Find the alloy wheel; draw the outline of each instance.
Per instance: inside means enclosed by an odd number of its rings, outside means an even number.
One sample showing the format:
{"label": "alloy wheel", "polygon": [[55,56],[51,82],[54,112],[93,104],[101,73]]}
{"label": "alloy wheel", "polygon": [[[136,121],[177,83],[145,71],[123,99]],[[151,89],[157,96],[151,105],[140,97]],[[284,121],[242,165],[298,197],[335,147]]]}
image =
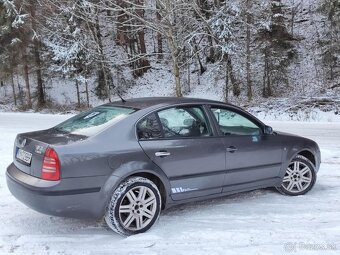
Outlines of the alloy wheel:
{"label": "alloy wheel", "polygon": [[294,193],[299,193],[305,191],[311,184],[313,180],[312,169],[306,164],[300,161],[292,161],[289,165],[286,171],[285,175],[283,179],[282,187],[289,192]]}
{"label": "alloy wheel", "polygon": [[144,228],[150,224],[156,213],[157,209],[157,202],[156,197],[153,191],[149,188],[145,186],[136,186],[127,192],[121,201],[119,208],[119,216],[121,223],[124,227],[126,229],[134,231],[137,231]]}

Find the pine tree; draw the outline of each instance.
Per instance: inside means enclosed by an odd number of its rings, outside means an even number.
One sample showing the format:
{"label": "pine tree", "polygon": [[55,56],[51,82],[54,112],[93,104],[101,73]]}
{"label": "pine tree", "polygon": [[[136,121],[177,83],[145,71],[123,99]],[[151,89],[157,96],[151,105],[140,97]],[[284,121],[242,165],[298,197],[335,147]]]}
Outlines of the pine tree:
{"label": "pine tree", "polygon": [[340,85],[340,4],[339,0],[322,0],[318,11],[326,17],[326,22],[325,31],[318,42],[320,46],[322,59],[325,66],[326,72],[326,79],[330,80],[334,87],[335,86]]}
{"label": "pine tree", "polygon": [[80,16],[77,3],[62,2],[58,1],[55,6],[58,6],[47,23],[45,34],[48,35],[43,41],[51,53],[52,64],[49,69],[55,73],[62,73],[67,78],[74,79],[76,88],[77,95],[78,107],[81,105],[79,84],[85,83],[90,70],[93,65],[93,60],[94,58],[89,50],[91,41],[90,41],[82,19],[78,17]]}
{"label": "pine tree", "polygon": [[16,68],[20,62],[20,55],[17,49],[21,47],[22,41],[21,37],[20,30],[24,25],[27,19],[27,15],[20,12],[17,8],[14,1],[6,0],[0,0],[0,46],[0,71],[2,74],[1,76],[9,77],[12,88],[13,100],[15,105],[17,105],[17,98],[16,91],[14,83],[14,73]]}
{"label": "pine tree", "polygon": [[[280,92],[285,91],[288,85],[288,80],[287,69],[296,57],[297,55],[293,41],[295,40],[291,34],[289,33],[285,23],[285,19],[284,6],[281,0],[270,0],[269,10],[266,11],[270,14],[265,20],[260,21],[260,28],[257,34],[257,39],[262,56],[264,69],[263,78],[263,85],[262,96],[267,97],[280,94]],[[261,12],[265,13],[265,9]]]}

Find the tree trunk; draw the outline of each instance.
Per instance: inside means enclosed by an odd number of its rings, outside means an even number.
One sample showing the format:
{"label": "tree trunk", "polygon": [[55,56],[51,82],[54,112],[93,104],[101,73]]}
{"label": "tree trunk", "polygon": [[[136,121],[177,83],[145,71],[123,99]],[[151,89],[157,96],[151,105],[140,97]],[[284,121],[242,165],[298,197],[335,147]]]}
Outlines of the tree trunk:
{"label": "tree trunk", "polygon": [[81,104],[80,99],[79,84],[77,78],[75,82],[76,88],[77,100],[78,108],[80,108]]}
{"label": "tree trunk", "polygon": [[268,97],[271,97],[272,95],[271,80],[270,70],[268,67],[267,82],[267,91]]}
{"label": "tree trunk", "polygon": [[178,60],[174,60],[173,67],[175,77],[176,89],[176,95],[177,97],[181,97],[183,96],[182,93],[180,78],[180,72],[179,67],[177,61]]}
{"label": "tree trunk", "polygon": [[239,85],[236,80],[233,73],[233,69],[231,59],[228,55],[227,57],[227,66],[228,72],[232,86],[233,95],[237,97],[240,95],[240,89]]}
{"label": "tree trunk", "polygon": [[170,30],[170,34],[168,39],[172,58],[173,66],[173,71],[175,78],[175,86],[176,96],[179,97],[183,97],[182,92],[180,78],[180,73],[178,60],[177,53],[177,48],[172,36],[172,32]]}
{"label": "tree trunk", "polygon": [[293,0],[291,4],[292,8],[291,6],[291,19],[290,23],[291,29],[291,36],[294,37],[294,28],[296,15],[299,11],[300,5],[302,4],[303,0],[299,0],[299,1],[295,6],[295,0]]}
{"label": "tree trunk", "polygon": [[1,79],[0,83],[0,87],[4,87],[4,91],[3,89],[4,92],[4,95],[2,96],[7,97],[7,87]]}
{"label": "tree trunk", "polygon": [[89,109],[90,105],[89,97],[88,84],[86,78],[85,81],[85,90],[86,96],[87,106]]}
{"label": "tree trunk", "polygon": [[229,86],[229,70],[227,62],[226,61],[225,74],[225,86],[224,91],[225,89],[224,94],[225,102],[228,102]]}
{"label": "tree trunk", "polygon": [[201,59],[200,58],[199,51],[195,38],[193,41],[194,45],[195,55],[197,59],[200,69],[200,74],[202,75],[206,70],[206,69],[202,63]]}
{"label": "tree trunk", "polygon": [[100,29],[99,18],[98,9],[96,8],[95,36],[96,42],[98,46],[98,52],[100,57],[100,61],[98,73],[98,79],[99,77],[97,91],[100,97],[104,97],[104,96],[108,97],[109,101],[110,102],[111,102],[110,91],[109,83],[107,73],[106,71],[104,51],[103,48],[102,37]]}
{"label": "tree trunk", "polygon": [[39,45],[41,43],[36,39],[35,41],[34,39],[34,55],[36,67],[37,83],[38,101],[38,107],[43,107],[45,104],[45,98],[43,84],[41,69],[40,49]]}
{"label": "tree trunk", "polygon": [[14,78],[13,67],[11,70],[11,82],[13,97],[15,106],[17,106],[17,100],[15,90]]}
{"label": "tree trunk", "polygon": [[103,71],[105,84],[106,91],[108,98],[109,102],[111,102],[111,95],[110,86],[108,80],[106,69],[105,65],[104,64],[102,60],[101,65]]}
{"label": "tree trunk", "polygon": [[269,53],[267,49],[266,48],[264,56],[265,64],[264,71],[263,88],[263,97],[267,98],[268,97],[272,96],[271,81],[271,77],[270,73],[271,73],[269,61],[269,56],[268,58]]}
{"label": "tree trunk", "polygon": [[[41,71],[41,67],[40,48],[40,43],[39,39],[35,37],[33,41],[33,48],[35,65],[37,78],[37,83],[38,103],[37,107],[43,107],[45,104],[45,97],[44,88]],[[31,20],[32,30],[36,32],[37,32],[37,27],[35,11],[35,1],[30,1],[29,12],[30,10]]]}
{"label": "tree trunk", "polygon": [[[337,58],[335,56],[338,54],[335,54],[333,45],[337,40],[336,36],[333,37],[333,33],[335,36],[337,33],[334,23],[333,15],[330,14],[329,16],[330,22],[330,40],[331,44],[329,49],[330,53],[329,53],[331,58],[333,58],[333,62],[332,60],[329,61],[330,67],[330,80],[333,81],[335,77],[334,73],[334,69],[336,66],[336,62]],[[335,0],[334,2],[334,6],[332,6],[333,10],[332,10],[334,13],[335,4]]]}
{"label": "tree trunk", "polygon": [[267,80],[267,67],[268,69],[267,60],[267,54],[265,50],[264,57],[264,67],[263,82],[262,95],[265,99],[266,98],[268,97],[267,92],[266,86]]}
{"label": "tree trunk", "polygon": [[290,23],[291,27],[291,34],[293,37],[294,31],[294,26],[295,14],[296,10],[294,4],[295,6],[295,1],[293,0],[291,10],[291,23],[290,21],[291,25]]}
{"label": "tree trunk", "polygon": [[[20,72],[16,71],[15,74],[16,72],[16,79],[18,91],[17,96],[17,101],[20,105],[24,105],[24,101],[22,100],[24,100],[23,96],[22,87],[21,87],[18,73]],[[18,101],[19,98],[19,103]]]}
{"label": "tree trunk", "polygon": [[213,42],[213,38],[212,37],[209,33],[209,29],[207,32],[208,32],[207,39],[208,39],[209,47],[209,54],[207,58],[207,62],[213,63],[217,62],[216,61],[215,51],[213,47],[214,46]]}
{"label": "tree trunk", "polygon": [[[163,57],[163,50],[162,37],[161,33],[157,32],[157,56],[158,60],[162,59]],[[156,14],[157,17],[157,21],[160,22],[161,22],[161,16],[158,10]],[[157,6],[156,8],[158,8]]]}
{"label": "tree trunk", "polygon": [[[38,103],[37,107],[43,107],[45,104],[45,98],[43,84],[41,68],[40,46],[40,42],[38,38],[35,37],[33,41],[33,45],[34,57],[36,69],[37,85]],[[37,27],[35,17],[36,19],[35,10],[34,1],[30,1],[30,7],[31,23],[33,31],[37,31]]]}
{"label": "tree trunk", "polygon": [[[140,29],[138,32],[138,42],[139,48],[137,52],[137,54],[141,54],[142,55],[138,62],[139,62],[138,68],[139,70],[139,74],[140,76],[144,74],[150,67],[150,64],[147,58],[146,59],[147,50],[146,52],[145,38],[145,34],[144,29]],[[137,15],[142,18],[144,18],[144,11],[145,10],[141,9],[137,11]],[[138,5],[143,6],[144,6],[144,0],[138,0],[137,3]]]}
{"label": "tree trunk", "polygon": [[[182,91],[180,77],[180,73],[178,59],[178,47],[174,37],[173,31],[172,27],[169,27],[167,38],[171,56],[172,60],[173,68],[173,73],[175,77],[175,88],[176,96],[178,97],[182,97]],[[167,5],[166,9],[169,10],[170,8],[170,1],[167,1],[166,4]]]}
{"label": "tree trunk", "polygon": [[272,96],[271,79],[272,78],[271,75],[271,70],[272,70],[271,68],[269,56],[267,54],[267,93],[268,97],[271,97]]}
{"label": "tree trunk", "polygon": [[150,64],[147,58],[146,57],[147,51],[146,53],[145,36],[144,30],[142,30],[138,32],[138,36],[140,48],[140,53],[142,54],[141,63],[139,67],[137,68],[141,69],[141,75],[145,73],[150,67]]}
{"label": "tree trunk", "polygon": [[23,103],[22,100],[22,98],[20,98],[20,96],[22,89],[20,85],[19,76],[17,70],[16,72],[16,80],[18,89],[19,97],[19,101],[21,99],[21,103]]}
{"label": "tree trunk", "polygon": [[191,92],[191,70],[190,65],[191,67],[191,60],[188,64],[187,71],[187,78],[188,88],[188,92]]}
{"label": "tree trunk", "polygon": [[251,72],[250,64],[251,60],[251,53],[250,49],[251,33],[250,29],[251,17],[250,13],[251,7],[251,0],[247,0],[246,5],[247,5],[246,24],[246,75],[247,89],[247,93],[248,101],[251,101],[252,97],[252,91]]}
{"label": "tree trunk", "polygon": [[30,109],[32,107],[31,94],[30,90],[29,75],[28,68],[27,57],[26,52],[24,52],[23,57],[23,74],[25,82],[26,89],[27,105]]}
{"label": "tree trunk", "polygon": [[159,60],[163,58],[163,49],[162,40],[162,36],[158,31],[157,36],[157,47],[158,45],[157,52],[157,57]]}

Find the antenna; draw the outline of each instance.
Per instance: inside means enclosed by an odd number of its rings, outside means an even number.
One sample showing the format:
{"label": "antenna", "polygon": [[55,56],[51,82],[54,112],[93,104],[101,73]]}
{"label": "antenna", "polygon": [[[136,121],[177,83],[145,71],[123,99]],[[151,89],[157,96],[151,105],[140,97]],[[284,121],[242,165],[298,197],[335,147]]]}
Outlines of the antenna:
{"label": "antenna", "polygon": [[127,102],[126,101],[120,94],[119,90],[117,88],[117,94],[123,103]]}

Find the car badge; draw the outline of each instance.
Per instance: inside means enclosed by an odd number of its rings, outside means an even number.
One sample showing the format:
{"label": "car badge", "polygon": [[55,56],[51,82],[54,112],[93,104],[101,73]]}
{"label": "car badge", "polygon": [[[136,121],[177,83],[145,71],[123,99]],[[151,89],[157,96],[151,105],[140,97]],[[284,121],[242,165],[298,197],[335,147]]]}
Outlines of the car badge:
{"label": "car badge", "polygon": [[44,149],[44,147],[40,145],[36,145],[35,148],[35,153],[40,154],[42,154]]}
{"label": "car badge", "polygon": [[22,148],[26,145],[26,139],[24,139],[20,142],[19,143],[19,147]]}

